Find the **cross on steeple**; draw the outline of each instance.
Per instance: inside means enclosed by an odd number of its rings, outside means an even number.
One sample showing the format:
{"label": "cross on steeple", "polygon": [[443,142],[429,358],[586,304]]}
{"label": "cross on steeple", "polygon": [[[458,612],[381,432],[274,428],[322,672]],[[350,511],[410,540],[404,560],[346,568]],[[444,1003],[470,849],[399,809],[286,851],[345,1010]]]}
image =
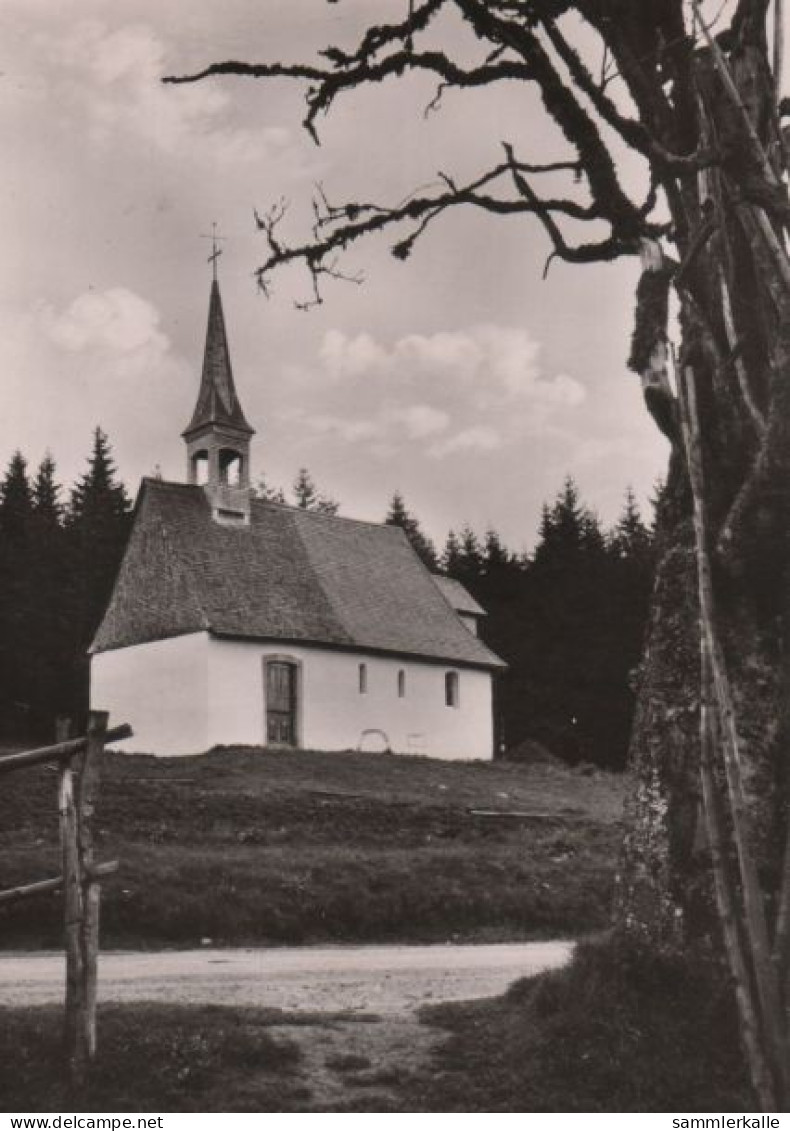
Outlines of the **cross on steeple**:
{"label": "cross on steeple", "polygon": [[201,234],[201,238],[212,240],[212,253],[206,261],[212,264],[213,280],[217,281],[217,260],[222,253],[222,249],[218,247],[218,242],[223,242],[225,238],[218,235],[216,222],[212,222],[212,235]]}

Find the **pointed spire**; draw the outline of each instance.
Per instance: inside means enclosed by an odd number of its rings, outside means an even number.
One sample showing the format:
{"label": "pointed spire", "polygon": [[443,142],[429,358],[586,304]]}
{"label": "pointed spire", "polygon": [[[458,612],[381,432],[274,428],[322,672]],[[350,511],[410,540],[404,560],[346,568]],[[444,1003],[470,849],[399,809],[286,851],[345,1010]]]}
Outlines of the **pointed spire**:
{"label": "pointed spire", "polygon": [[183,435],[187,439],[198,430],[217,425],[251,436],[255,430],[248,424],[239,403],[234,384],[221,298],[217,280],[215,276],[212,282],[205,349],[201,383],[193,416]]}

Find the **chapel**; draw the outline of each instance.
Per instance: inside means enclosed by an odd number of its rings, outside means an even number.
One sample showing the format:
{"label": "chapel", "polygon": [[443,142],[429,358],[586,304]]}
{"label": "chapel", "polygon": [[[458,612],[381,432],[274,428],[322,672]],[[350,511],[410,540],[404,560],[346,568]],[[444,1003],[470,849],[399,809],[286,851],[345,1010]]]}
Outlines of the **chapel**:
{"label": "chapel", "polygon": [[430,573],[400,528],[306,510],[257,498],[250,482],[250,449],[254,431],[244,414],[235,388],[220,290],[215,273],[211,288],[203,366],[194,412],[182,435],[186,448],[186,483],[144,478],[137,497],[131,533],[107,609],[91,646],[91,705],[131,722],[135,732],[126,749],[161,755],[200,753],[216,746],[246,745],[333,751],[363,749],[455,759],[489,759],[494,751],[493,683],[504,664],[477,635],[484,611],[459,582]]}

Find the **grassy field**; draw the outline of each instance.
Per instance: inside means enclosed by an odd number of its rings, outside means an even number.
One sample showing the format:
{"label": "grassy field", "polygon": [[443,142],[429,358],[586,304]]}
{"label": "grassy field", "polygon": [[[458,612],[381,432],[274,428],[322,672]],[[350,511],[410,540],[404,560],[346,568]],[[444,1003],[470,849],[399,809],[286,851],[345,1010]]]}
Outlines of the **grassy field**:
{"label": "grassy field", "polygon": [[604,943],[582,946],[569,968],[517,983],[502,998],[429,1008],[405,1041],[402,1032],[383,1049],[376,1041],[377,1020],[367,1016],[290,1014],[267,1010],[145,1005],[99,1007],[100,1055],[90,1087],[81,1097],[71,1097],[57,1073],[61,1011],[53,1007],[25,1010],[0,1010],[0,1094],[5,1111],[472,1112],[750,1112],[751,1100],[743,1074],[732,998],[725,977],[693,962],[627,952]]}
{"label": "grassy field", "polygon": [[[106,754],[97,822],[101,858],[120,858],[120,874],[105,884],[102,917],[104,947],[191,946],[209,938],[216,945],[285,944],[325,941],[494,941],[581,933],[606,926],[620,831],[622,784],[615,775],[581,772],[552,761],[526,766],[501,763],[456,764],[387,755],[296,753],[238,749],[179,759]],[[54,767],[43,768],[3,778],[0,806],[0,887],[59,873]],[[0,907],[0,944],[6,948],[59,946],[61,941],[60,897],[46,896]],[[518,814],[497,817],[475,815],[474,809]]]}

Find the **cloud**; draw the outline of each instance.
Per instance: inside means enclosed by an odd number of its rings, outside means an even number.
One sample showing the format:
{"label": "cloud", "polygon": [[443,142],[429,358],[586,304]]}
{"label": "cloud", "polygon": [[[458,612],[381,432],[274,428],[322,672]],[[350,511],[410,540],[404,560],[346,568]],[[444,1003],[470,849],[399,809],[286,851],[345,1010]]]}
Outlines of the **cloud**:
{"label": "cloud", "polygon": [[487,426],[474,426],[460,431],[447,439],[433,445],[429,448],[428,453],[432,458],[442,459],[451,454],[458,452],[490,452],[502,447],[506,440],[505,436],[493,427]]}
{"label": "cloud", "polygon": [[435,435],[446,430],[450,422],[450,417],[447,412],[425,404],[416,404],[400,409],[392,410],[387,414],[394,424],[401,426],[410,438],[420,439]]}
{"label": "cloud", "polygon": [[293,132],[281,126],[251,128],[237,124],[236,106],[229,92],[216,83],[204,82],[174,86],[162,84],[162,77],[176,68],[163,41],[148,24],[129,24],[110,30],[100,21],[81,21],[62,37],[42,37],[53,65],[53,83],[60,84],[70,104],[89,122],[93,142],[106,145],[131,136],[174,158],[207,159],[214,165],[237,167],[262,162],[290,163],[291,172],[309,172],[303,157],[297,156]]}
{"label": "cloud", "polygon": [[324,336],[319,351],[319,360],[323,369],[328,376],[339,381],[367,376],[386,368],[390,359],[388,352],[367,333],[361,333],[352,337],[337,329],[330,329]]}
{"label": "cloud", "polygon": [[64,310],[59,313],[49,306],[43,306],[40,311],[41,324],[52,343],[70,353],[95,353],[112,356],[128,368],[130,363],[136,368],[162,359],[170,349],[169,340],[160,328],[160,314],[149,302],[124,287],[114,287],[101,292],[89,291],[79,296]]}
{"label": "cloud", "polygon": [[574,412],[586,399],[586,390],[581,383],[565,373],[545,373],[541,358],[541,343],[524,328],[487,323],[463,329],[406,335],[388,343],[367,332],[348,334],[336,328],[325,332],[313,366],[288,367],[282,386],[297,401],[287,415],[300,423],[306,436],[330,438],[367,446],[369,452],[418,450],[433,460],[497,451],[529,437],[559,429],[575,434]]}
{"label": "cloud", "polygon": [[387,347],[366,333],[350,336],[339,330],[331,330],[325,336],[318,357],[328,377],[337,382],[353,382],[361,379],[396,380],[447,394],[470,398],[482,409],[510,402],[530,407],[544,419],[551,411],[577,407],[584,401],[587,392],[579,382],[566,374],[545,375],[540,361],[541,344],[524,328],[483,324],[463,330],[440,331],[430,335],[406,335]]}
{"label": "cloud", "polygon": [[360,419],[356,420],[322,413],[312,414],[300,409],[293,409],[281,414],[282,418],[310,432],[315,436],[335,437],[349,443],[374,440],[382,438],[384,433],[384,424],[380,421]]}

